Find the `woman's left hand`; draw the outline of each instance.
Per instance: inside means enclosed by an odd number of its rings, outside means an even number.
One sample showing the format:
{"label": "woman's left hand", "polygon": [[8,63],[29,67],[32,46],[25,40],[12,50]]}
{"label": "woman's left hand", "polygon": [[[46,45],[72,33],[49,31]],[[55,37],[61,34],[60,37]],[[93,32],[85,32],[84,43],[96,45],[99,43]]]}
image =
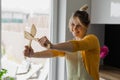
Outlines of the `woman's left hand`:
{"label": "woman's left hand", "polygon": [[48,39],[46,36],[41,37],[43,38],[38,39],[39,44],[43,47],[47,48],[51,48],[50,47],[52,44]]}

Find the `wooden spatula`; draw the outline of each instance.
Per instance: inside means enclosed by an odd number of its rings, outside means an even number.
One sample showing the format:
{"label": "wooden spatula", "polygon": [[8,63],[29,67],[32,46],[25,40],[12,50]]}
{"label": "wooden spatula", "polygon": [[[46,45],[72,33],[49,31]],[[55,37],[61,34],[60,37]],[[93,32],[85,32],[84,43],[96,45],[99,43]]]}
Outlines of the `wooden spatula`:
{"label": "wooden spatula", "polygon": [[31,28],[31,32],[30,33],[26,31],[24,31],[24,37],[29,40],[30,40],[29,43],[29,47],[31,47],[32,39],[33,41],[35,34],[36,36],[36,30],[37,32],[35,25],[33,24]]}
{"label": "wooden spatula", "polygon": [[[24,37],[29,40],[30,40],[29,43],[29,47],[31,47],[31,44],[32,40],[38,41],[38,38],[34,38],[35,34],[36,36],[36,30],[37,32],[35,25],[33,24],[31,29],[31,33],[30,33],[26,31],[24,31]],[[50,44],[47,44],[47,48],[50,48]]]}
{"label": "wooden spatula", "polygon": [[[36,28],[34,24],[33,24],[31,28],[31,32],[30,32],[33,37],[33,39],[36,34]],[[29,41],[29,46],[31,47],[32,40]]]}
{"label": "wooden spatula", "polygon": [[[34,24],[33,24],[31,28],[31,33],[30,33],[26,31],[24,31],[24,37],[29,40],[29,45],[27,46],[31,47],[32,39],[33,41],[35,34],[36,36],[36,28]],[[26,57],[25,58],[26,60]]]}
{"label": "wooden spatula", "polygon": [[30,32],[33,37],[35,36],[37,31],[35,25],[33,23],[31,30],[31,32]]}
{"label": "wooden spatula", "polygon": [[33,40],[38,41],[38,39],[33,37],[33,35],[26,31],[24,31],[24,37],[29,40]]}

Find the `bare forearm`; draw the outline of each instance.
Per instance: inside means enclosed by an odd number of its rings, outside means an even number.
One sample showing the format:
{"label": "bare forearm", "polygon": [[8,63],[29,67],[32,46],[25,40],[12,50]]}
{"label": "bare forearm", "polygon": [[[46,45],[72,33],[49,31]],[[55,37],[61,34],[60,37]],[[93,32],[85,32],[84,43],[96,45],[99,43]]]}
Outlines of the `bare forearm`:
{"label": "bare forearm", "polygon": [[55,44],[53,44],[48,40],[46,36],[43,36],[43,37],[38,40],[38,41],[40,44],[42,46],[49,49],[55,49],[60,50],[73,52],[74,51],[73,48],[73,44],[71,42],[67,42]]}
{"label": "bare forearm", "polygon": [[55,44],[50,47],[50,49],[54,49],[67,51],[73,52],[73,44],[69,42],[65,42],[63,43]]}
{"label": "bare forearm", "polygon": [[49,50],[43,50],[45,51],[36,52],[32,55],[31,56],[31,57],[38,58],[50,58],[54,57],[54,54]]}

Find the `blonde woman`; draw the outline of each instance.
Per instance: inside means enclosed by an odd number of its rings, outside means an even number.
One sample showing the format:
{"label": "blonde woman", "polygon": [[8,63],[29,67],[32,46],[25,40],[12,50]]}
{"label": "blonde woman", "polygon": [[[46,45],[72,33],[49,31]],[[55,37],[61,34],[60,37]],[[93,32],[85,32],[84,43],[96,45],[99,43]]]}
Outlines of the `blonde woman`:
{"label": "blonde woman", "polygon": [[47,48],[49,47],[49,49],[42,51],[38,52],[34,52],[32,48],[30,48],[27,46],[25,46],[24,55],[28,57],[32,56],[30,57],[43,58],[61,57],[65,57],[67,65],[67,79],[70,80],[99,80],[99,71],[100,51],[100,47],[98,38],[93,34],[86,34],[88,28],[90,23],[90,21],[88,13],[86,11],[88,7],[88,6],[84,5],[81,9],[76,11],[71,17],[69,23],[69,27],[70,31],[73,35],[74,36],[74,40],[72,40],[65,42],[56,44],[52,44],[47,38],[48,37],[44,37],[40,38],[38,42],[44,47]]}

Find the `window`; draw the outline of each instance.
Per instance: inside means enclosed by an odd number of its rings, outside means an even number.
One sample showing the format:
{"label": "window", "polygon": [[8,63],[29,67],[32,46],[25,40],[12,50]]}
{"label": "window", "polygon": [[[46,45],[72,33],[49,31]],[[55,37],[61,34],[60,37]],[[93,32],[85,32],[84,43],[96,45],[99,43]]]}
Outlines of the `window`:
{"label": "window", "polygon": [[[24,46],[29,44],[29,40],[25,39],[24,36],[24,31],[26,31],[30,32],[30,30],[33,24],[35,25],[37,29],[37,33],[35,37],[47,36],[50,40],[51,38],[50,32],[51,30],[50,26],[51,20],[51,15],[50,11],[52,10],[50,6],[51,6],[52,0],[1,0],[2,4],[1,27],[2,30],[1,33],[1,48],[2,54],[1,58],[2,68],[6,68],[9,71],[7,75],[13,77],[17,77],[16,74],[16,72],[19,67],[20,66],[24,64],[25,63],[23,63],[25,59],[23,54]],[[32,62],[34,67],[36,64],[40,64],[44,65],[46,63],[47,59],[33,58],[28,59],[28,61]],[[33,41],[32,42],[32,46],[36,52],[37,51],[44,50],[44,48],[40,47],[40,46],[37,42]],[[21,79],[20,75],[19,78]],[[29,79],[31,77],[30,75]],[[10,71],[13,70],[15,71]],[[14,3],[16,4],[13,4]]]}

